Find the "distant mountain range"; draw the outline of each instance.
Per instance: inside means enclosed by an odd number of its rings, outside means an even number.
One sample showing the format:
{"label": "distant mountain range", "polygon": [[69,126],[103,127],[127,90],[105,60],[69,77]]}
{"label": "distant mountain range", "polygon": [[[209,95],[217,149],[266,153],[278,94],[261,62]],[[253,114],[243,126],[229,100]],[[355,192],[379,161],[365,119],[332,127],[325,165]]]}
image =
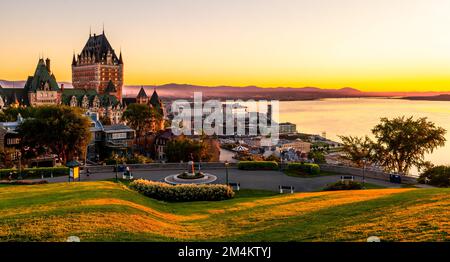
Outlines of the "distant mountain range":
{"label": "distant mountain range", "polygon": [[[268,88],[263,88],[255,86],[238,87],[230,86],[203,86],[183,84],[165,84],[167,85],[155,86],[145,86],[146,93],[151,94],[152,90],[156,89],[158,93],[161,97],[172,98],[192,98],[194,92],[202,92],[204,97],[210,99],[246,99],[257,99],[296,100],[310,100],[324,98],[332,98],[355,97],[366,96],[364,93],[358,90],[350,88],[336,89],[322,89],[313,87],[295,88],[286,87]],[[142,86],[127,86],[124,89],[124,96],[136,96],[141,87]]]}
{"label": "distant mountain range", "polygon": [[[283,87],[264,88],[255,86],[235,87],[237,86],[204,86],[185,84],[178,84],[173,83],[157,86],[143,86],[149,97],[155,88],[162,98],[167,99],[183,98],[185,99],[192,98],[194,92],[202,92],[204,99],[218,99],[222,100],[229,99],[253,99],[257,100],[266,99],[271,99],[284,101],[307,100],[311,100],[327,98],[353,98],[376,97],[393,97],[420,100],[434,100],[434,97],[444,95],[450,96],[450,92],[365,92],[349,87],[338,89],[323,89],[315,87],[305,87],[301,88]],[[129,85],[124,87],[123,92],[124,97],[135,97],[142,86],[134,85]],[[0,80],[0,86],[4,88],[21,88],[25,85],[25,81],[12,81]],[[65,88],[74,88],[70,82],[59,82],[59,84],[64,84]]]}
{"label": "distant mountain range", "polygon": [[429,96],[413,96],[403,97],[403,99],[412,100],[419,100],[436,101],[450,101],[450,94],[439,94],[441,95]]}

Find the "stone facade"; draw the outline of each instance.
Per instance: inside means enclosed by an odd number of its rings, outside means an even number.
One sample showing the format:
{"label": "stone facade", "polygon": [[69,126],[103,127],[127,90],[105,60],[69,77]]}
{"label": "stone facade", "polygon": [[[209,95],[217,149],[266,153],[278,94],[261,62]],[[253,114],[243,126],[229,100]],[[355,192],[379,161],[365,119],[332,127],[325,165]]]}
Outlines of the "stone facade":
{"label": "stone facade", "polygon": [[122,98],[122,90],[124,82],[124,72],[122,54],[118,57],[103,32],[101,35],[90,35],[88,41],[79,55],[73,55],[72,66],[72,83],[75,89],[94,90],[100,94],[105,94],[111,81],[116,88],[116,91],[113,95],[117,97],[120,101]]}
{"label": "stone facade", "polygon": [[90,113],[96,113],[102,121],[109,120],[108,123],[113,124],[122,124],[122,115],[125,108],[119,100],[112,94],[99,94],[94,90],[86,90],[66,89],[63,94],[62,103],[69,106],[74,107],[79,107],[84,109]]}
{"label": "stone facade", "polygon": [[57,104],[61,104],[61,97],[62,91],[57,82],[54,74],[51,72],[50,59],[45,60],[41,58],[38,62],[34,75],[28,77],[27,81],[23,89],[17,88],[0,88],[0,109],[7,107],[32,106],[48,105]]}

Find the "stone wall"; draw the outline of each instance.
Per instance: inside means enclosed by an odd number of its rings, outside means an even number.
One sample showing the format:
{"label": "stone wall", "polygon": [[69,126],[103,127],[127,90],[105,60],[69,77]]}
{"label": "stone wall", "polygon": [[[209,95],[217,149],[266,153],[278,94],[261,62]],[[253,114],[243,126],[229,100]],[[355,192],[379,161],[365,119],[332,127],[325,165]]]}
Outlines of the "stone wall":
{"label": "stone wall", "polygon": [[[187,169],[187,165],[186,161],[185,163],[161,163],[139,164],[134,164],[128,165],[132,171],[135,170],[145,171],[146,170],[183,170]],[[88,166],[90,173],[109,172],[113,172],[115,165],[106,165],[104,166]],[[225,169],[225,164],[220,162],[205,162],[201,164],[201,169]],[[237,163],[229,163],[229,168],[233,168],[233,169],[237,168]],[[198,170],[199,163],[197,161],[195,164],[195,169]]]}

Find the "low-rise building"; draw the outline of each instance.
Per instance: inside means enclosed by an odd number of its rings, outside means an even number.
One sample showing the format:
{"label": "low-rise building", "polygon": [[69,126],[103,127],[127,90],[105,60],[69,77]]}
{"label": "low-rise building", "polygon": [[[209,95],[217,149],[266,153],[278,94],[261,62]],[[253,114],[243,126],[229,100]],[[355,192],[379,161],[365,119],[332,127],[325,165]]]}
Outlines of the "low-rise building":
{"label": "low-rise building", "polygon": [[288,122],[284,122],[286,123],[280,123],[279,126],[279,133],[282,134],[293,134],[297,133],[297,129],[296,124],[295,124]]}
{"label": "low-rise building", "polygon": [[103,154],[109,155],[114,154],[124,155],[128,153],[131,149],[133,145],[133,142],[135,138],[135,132],[136,131],[125,125],[119,125],[107,125],[103,126],[102,135],[102,141],[101,141],[103,148]]}
{"label": "low-rise building", "polygon": [[87,115],[90,118],[91,122],[90,130],[92,134],[91,142],[88,146],[88,152],[87,156],[88,160],[98,161],[99,160],[109,156],[112,154],[116,154],[123,155],[128,153],[132,149],[135,137],[135,130],[125,125],[118,124],[116,125],[102,125],[100,121],[97,113],[88,112]]}
{"label": "low-rise building", "polygon": [[173,133],[171,129],[166,129],[166,130],[158,132],[155,137],[154,143],[155,157],[156,160],[163,161],[167,160],[166,153],[166,151],[167,143],[176,137]]}
{"label": "low-rise building", "polygon": [[19,114],[16,121],[12,122],[0,122],[0,151],[3,156],[0,160],[1,164],[5,164],[13,162],[19,159],[20,155],[20,149],[21,140],[19,135],[16,131],[19,125],[24,121],[20,114]]}
{"label": "low-rise building", "polygon": [[311,143],[302,141],[300,140],[296,140],[291,142],[283,144],[280,147],[281,151],[283,151],[291,148],[295,150],[296,151],[307,154],[311,151]]}

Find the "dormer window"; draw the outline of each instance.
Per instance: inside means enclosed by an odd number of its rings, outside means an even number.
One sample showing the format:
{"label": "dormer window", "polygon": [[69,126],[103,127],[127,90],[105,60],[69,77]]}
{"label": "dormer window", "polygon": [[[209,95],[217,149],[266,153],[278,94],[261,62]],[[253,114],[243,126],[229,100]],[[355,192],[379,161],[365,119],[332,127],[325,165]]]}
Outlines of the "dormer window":
{"label": "dormer window", "polygon": [[72,96],[71,100],[70,101],[70,106],[72,107],[76,107],[78,103],[77,104],[77,100],[75,96]]}

